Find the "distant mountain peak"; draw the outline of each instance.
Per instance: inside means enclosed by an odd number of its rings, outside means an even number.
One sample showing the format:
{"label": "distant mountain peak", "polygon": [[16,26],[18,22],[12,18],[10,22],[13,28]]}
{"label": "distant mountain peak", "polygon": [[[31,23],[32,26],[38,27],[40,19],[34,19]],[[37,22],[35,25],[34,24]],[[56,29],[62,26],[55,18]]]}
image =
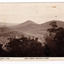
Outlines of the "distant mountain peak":
{"label": "distant mountain peak", "polygon": [[23,26],[28,25],[32,24],[30,25],[34,24],[38,24],[30,20],[28,20],[24,22],[18,25],[19,26]]}
{"label": "distant mountain peak", "polygon": [[34,22],[35,21],[28,20],[23,23],[24,24],[38,24]]}
{"label": "distant mountain peak", "polygon": [[23,27],[26,26],[31,26],[35,25],[33,26],[37,25],[38,25],[38,24],[30,20],[28,20],[20,24],[15,26],[17,28]]}

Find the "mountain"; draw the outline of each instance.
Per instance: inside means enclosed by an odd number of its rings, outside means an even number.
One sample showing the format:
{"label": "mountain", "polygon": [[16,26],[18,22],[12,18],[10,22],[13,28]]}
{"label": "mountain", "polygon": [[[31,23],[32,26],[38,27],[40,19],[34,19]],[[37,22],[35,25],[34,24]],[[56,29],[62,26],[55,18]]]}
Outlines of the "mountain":
{"label": "mountain", "polygon": [[30,20],[26,20],[28,21],[24,21],[26,22],[19,24],[23,26],[31,24],[38,24]]}
{"label": "mountain", "polygon": [[63,27],[64,29],[64,21],[56,20],[53,20],[49,21],[45,23],[43,23],[41,24],[43,28],[43,30],[48,30],[46,29],[51,28],[51,25],[49,25],[50,23],[55,21],[56,22],[58,27]]}
{"label": "mountain", "polygon": [[[9,28],[8,26],[2,26],[0,27],[0,44],[2,42],[4,43],[5,42],[5,43],[9,41],[7,39],[8,37],[21,37],[23,35],[28,37],[30,36],[32,37],[32,36],[38,37],[40,42],[41,41],[41,42],[44,41],[44,38],[43,37],[47,35],[47,29],[52,27],[49,24],[54,21],[57,22],[58,27],[63,27],[64,28],[64,22],[63,21],[58,21],[58,20],[52,20],[45,23],[42,23],[42,24],[38,24],[30,20],[29,20],[25,22],[14,26],[10,26]],[[3,41],[4,41],[4,42]]]}
{"label": "mountain", "polygon": [[31,24],[38,24],[30,20],[28,20],[26,21],[25,22],[18,25],[16,25],[16,27],[20,27]]}
{"label": "mountain", "polygon": [[28,32],[32,32],[31,33],[36,30],[39,30],[41,27],[41,25],[34,22],[30,20],[29,20],[25,22],[15,26],[14,28],[16,28],[16,29]]}
{"label": "mountain", "polygon": [[1,26],[0,29],[0,34],[10,32],[8,31],[14,30],[12,28],[5,26]]}
{"label": "mountain", "polygon": [[5,44],[9,42],[8,38],[14,38],[14,37],[18,38],[22,37],[22,35],[28,36],[28,34],[24,32],[16,30],[10,27],[2,26],[0,28],[0,43],[1,43]]}
{"label": "mountain", "polygon": [[27,21],[18,25],[14,26],[15,29],[21,31],[31,34],[31,36],[34,36],[40,38],[38,39],[43,39],[44,36],[47,35],[47,29],[52,27],[49,25],[49,24],[54,21],[57,22],[58,27],[64,27],[64,22],[62,21],[56,20],[52,20],[45,23],[39,24],[36,23],[30,20]]}

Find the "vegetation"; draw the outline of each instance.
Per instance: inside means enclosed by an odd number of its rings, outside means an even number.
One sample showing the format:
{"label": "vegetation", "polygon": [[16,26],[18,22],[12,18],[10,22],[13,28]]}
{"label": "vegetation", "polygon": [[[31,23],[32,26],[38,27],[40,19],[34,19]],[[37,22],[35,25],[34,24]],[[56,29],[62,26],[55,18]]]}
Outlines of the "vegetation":
{"label": "vegetation", "polygon": [[49,26],[50,24],[52,28],[48,28],[47,30],[48,34],[45,38],[45,42],[42,43],[44,43],[44,47],[41,42],[38,41],[38,38],[35,38],[33,35],[33,38],[29,37],[25,37],[23,34],[21,38],[15,38],[17,37],[12,38],[8,38],[10,41],[5,45],[6,49],[7,50],[3,50],[2,46],[4,45],[2,44],[0,44],[0,57],[64,57],[64,28],[62,27],[58,27],[56,22],[54,21],[49,24]]}
{"label": "vegetation", "polygon": [[62,27],[58,27],[56,22],[54,22],[56,21],[52,22],[49,24],[53,27],[51,29],[50,27],[47,31],[49,32],[49,34],[46,38],[46,42],[48,45],[50,49],[50,53],[51,51],[50,56],[51,56],[55,57],[53,56],[58,57],[64,57],[64,28]]}
{"label": "vegetation", "polygon": [[[33,39],[35,38],[31,39],[29,38],[22,36],[24,37],[22,37],[18,39],[14,38],[15,39],[10,40],[10,42],[5,45],[6,47],[6,51],[4,51],[5,53],[3,54],[7,57],[40,57],[44,56],[44,54],[43,50],[44,52],[42,44],[39,42],[38,43],[38,38]],[[5,54],[6,52],[6,56]],[[1,55],[2,55],[2,54],[1,53]]]}

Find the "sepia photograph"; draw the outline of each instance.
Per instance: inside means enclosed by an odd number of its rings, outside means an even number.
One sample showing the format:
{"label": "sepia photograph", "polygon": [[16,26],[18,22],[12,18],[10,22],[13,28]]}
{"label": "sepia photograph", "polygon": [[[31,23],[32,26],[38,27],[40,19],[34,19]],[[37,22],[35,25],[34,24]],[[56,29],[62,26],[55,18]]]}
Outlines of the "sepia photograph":
{"label": "sepia photograph", "polygon": [[25,57],[64,57],[64,3],[0,3],[0,57],[22,57],[20,58]]}

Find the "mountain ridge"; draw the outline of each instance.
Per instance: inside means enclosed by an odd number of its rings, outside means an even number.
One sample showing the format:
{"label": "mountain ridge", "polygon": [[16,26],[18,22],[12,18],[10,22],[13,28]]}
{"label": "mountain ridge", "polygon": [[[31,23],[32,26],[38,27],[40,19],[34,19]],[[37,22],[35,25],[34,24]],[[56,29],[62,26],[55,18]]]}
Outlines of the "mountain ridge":
{"label": "mountain ridge", "polygon": [[[5,37],[8,36],[8,37],[12,35],[12,36],[16,36],[15,35],[19,37],[21,37],[23,33],[25,35],[38,37],[39,39],[43,40],[43,35],[44,37],[47,33],[47,29],[52,27],[49,25],[49,24],[54,21],[56,21],[58,26],[61,27],[63,27],[64,29],[64,22],[55,20],[51,20],[53,21],[50,21],[40,24],[35,23],[31,21],[24,22],[24,25],[22,22],[19,27],[19,24],[11,27],[9,27],[11,28],[7,27],[3,26],[5,27],[0,27],[0,35],[1,37]],[[17,26],[18,26],[18,27],[17,28]]]}

